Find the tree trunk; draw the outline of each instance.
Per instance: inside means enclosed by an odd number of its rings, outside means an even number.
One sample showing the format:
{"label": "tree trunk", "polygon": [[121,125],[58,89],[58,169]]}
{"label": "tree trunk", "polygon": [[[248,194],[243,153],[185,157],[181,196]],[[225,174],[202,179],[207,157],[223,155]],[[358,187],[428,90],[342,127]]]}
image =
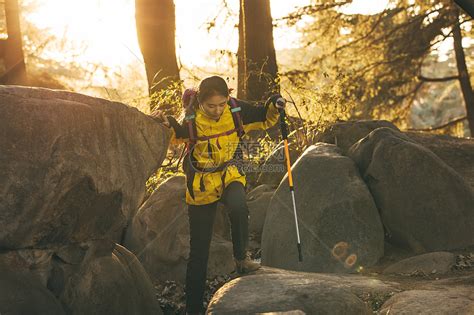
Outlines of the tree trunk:
{"label": "tree trunk", "polygon": [[168,87],[173,82],[179,80],[179,71],[176,58],[175,33],[175,8],[173,0],[135,0],[136,16],[136,23],[138,39],[141,51],[144,59],[150,95]]}
{"label": "tree trunk", "polygon": [[473,92],[466,63],[464,51],[462,45],[462,36],[460,27],[459,22],[459,12],[456,8],[457,20],[453,27],[453,32],[454,46],[456,61],[461,89],[465,103],[467,118],[471,135],[471,137],[474,136],[474,92]]}
{"label": "tree trunk", "polygon": [[276,81],[277,73],[277,68],[274,44],[273,39],[273,27],[269,0],[240,0],[239,29],[238,72],[238,97],[249,100],[258,101],[265,99],[271,93],[279,91],[279,86]]}
{"label": "tree trunk", "polygon": [[5,12],[7,31],[8,38],[5,41],[3,47],[3,58],[5,66],[5,73],[0,78],[0,84],[15,85],[27,85],[26,67],[24,57],[21,32],[19,18],[19,9],[17,0],[5,0]]}

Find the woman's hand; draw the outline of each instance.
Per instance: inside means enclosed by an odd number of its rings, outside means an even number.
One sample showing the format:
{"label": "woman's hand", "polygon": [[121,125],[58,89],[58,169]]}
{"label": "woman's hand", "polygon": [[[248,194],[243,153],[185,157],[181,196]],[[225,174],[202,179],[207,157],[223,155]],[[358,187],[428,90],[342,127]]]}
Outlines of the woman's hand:
{"label": "woman's hand", "polygon": [[282,97],[281,96],[276,100],[275,105],[278,109],[280,109],[284,110],[286,106],[286,100]]}
{"label": "woman's hand", "polygon": [[153,112],[149,115],[158,122],[164,125],[169,128],[170,128],[170,123],[169,121],[163,112],[159,110],[157,110]]}
{"label": "woman's hand", "polygon": [[276,108],[284,110],[286,105],[286,100],[279,94],[274,94],[268,98],[267,103],[269,102],[273,103]]}

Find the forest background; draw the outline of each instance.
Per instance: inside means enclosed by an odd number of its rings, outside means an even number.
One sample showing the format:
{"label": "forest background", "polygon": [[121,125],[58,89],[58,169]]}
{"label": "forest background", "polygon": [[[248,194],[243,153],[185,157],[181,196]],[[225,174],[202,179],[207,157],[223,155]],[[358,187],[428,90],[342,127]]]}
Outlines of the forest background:
{"label": "forest background", "polygon": [[6,0],[0,3],[0,83],[65,89],[129,104],[149,114],[155,107],[180,115],[179,96],[183,88],[194,86],[205,76],[217,74],[226,78],[238,97],[254,101],[262,101],[270,94],[278,91],[295,104],[288,109],[292,116],[301,118],[309,126],[320,129],[337,120],[360,119],[387,119],[402,129],[415,129],[466,137],[474,132],[474,96],[471,83],[474,70],[472,18],[450,0],[386,0],[380,1],[350,0],[304,0],[290,1],[206,0],[196,1],[174,0]]}

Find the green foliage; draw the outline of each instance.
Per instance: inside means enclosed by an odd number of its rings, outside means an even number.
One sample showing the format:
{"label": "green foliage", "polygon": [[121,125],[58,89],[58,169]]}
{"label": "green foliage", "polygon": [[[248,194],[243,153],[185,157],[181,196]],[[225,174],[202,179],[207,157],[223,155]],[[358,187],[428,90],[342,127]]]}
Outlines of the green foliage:
{"label": "green foliage", "polygon": [[159,186],[162,183],[169,178],[175,176],[179,175],[183,175],[185,174],[181,171],[175,169],[176,165],[171,166],[160,167],[155,173],[150,176],[146,182],[146,191],[147,195],[151,195]]}
{"label": "green foliage", "polygon": [[361,298],[371,309],[374,313],[374,314],[378,311],[379,311],[383,304],[396,293],[394,292],[375,293],[369,292],[364,292],[359,294],[359,298]]}
{"label": "green foliage", "polygon": [[[149,105],[150,112],[157,110],[163,111],[167,115],[171,115],[181,120],[179,117],[184,113],[181,98],[184,87],[183,81],[179,80],[170,80],[170,78],[163,78],[163,80],[167,80],[170,82],[167,89],[160,89],[152,93],[149,98]],[[168,149],[166,158],[161,167],[146,182],[147,193],[151,194],[160,184],[168,178],[177,175],[185,175],[183,174],[181,162],[184,145],[175,145],[171,144]]]}
{"label": "green foliage", "polygon": [[166,89],[160,89],[154,92],[150,96],[150,110],[153,111],[156,109],[160,110],[166,113],[166,114],[178,116],[183,112],[183,108],[181,98],[184,87],[183,85],[183,81],[179,80],[170,80],[170,78],[164,78],[162,79],[171,81]]}
{"label": "green foliage", "polygon": [[[287,18],[288,24],[292,24],[303,17],[309,17],[311,22],[304,27],[302,38],[306,50],[312,52],[312,62],[297,69],[283,74],[293,81],[299,80],[307,83],[320,82],[320,91],[330,91],[329,95],[325,93],[320,93],[321,100],[344,104],[348,107],[350,118],[368,119],[373,118],[388,119],[401,124],[406,123],[409,110],[423,83],[418,79],[421,73],[423,62],[436,45],[450,35],[448,30],[458,19],[452,14],[452,1],[412,0],[392,0],[388,8],[376,15],[344,14],[341,6],[347,2],[335,1],[315,1],[309,6],[300,9]],[[336,95],[333,100],[330,95]]]}
{"label": "green foliage", "polygon": [[290,144],[299,152],[303,152],[307,147],[313,143],[317,134],[321,132],[334,123],[341,120],[348,120],[357,103],[343,97],[342,90],[345,84],[350,78],[347,74],[341,73],[335,77],[331,84],[328,84],[329,79],[328,75],[324,73],[314,80],[309,80],[296,74],[288,73],[286,77],[282,80],[282,95],[288,100],[287,109],[290,130],[289,139]]}

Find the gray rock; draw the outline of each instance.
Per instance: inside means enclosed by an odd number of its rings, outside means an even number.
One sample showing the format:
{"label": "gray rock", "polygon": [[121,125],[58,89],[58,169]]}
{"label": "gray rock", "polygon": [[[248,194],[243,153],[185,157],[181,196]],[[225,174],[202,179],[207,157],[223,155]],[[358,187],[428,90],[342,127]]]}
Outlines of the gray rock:
{"label": "gray rock", "polygon": [[109,240],[95,240],[84,243],[62,246],[58,248],[36,249],[29,249],[9,250],[0,252],[0,264],[12,272],[22,273],[38,280],[44,287],[49,289],[55,296],[59,297],[64,290],[65,283],[68,279],[79,271],[84,261],[94,259],[94,257],[110,256],[116,244]]}
{"label": "gray rock", "polygon": [[474,159],[474,138],[458,138],[447,135],[440,135],[418,132],[406,132],[405,134],[414,140],[430,150],[434,153],[448,165],[453,168],[456,172],[468,182],[474,190],[474,167],[472,166]]}
{"label": "gray rock", "polygon": [[378,128],[383,127],[399,130],[395,125],[388,121],[382,120],[362,120],[358,121],[346,121],[336,122],[323,132],[317,135],[313,141],[313,143],[321,142],[335,144],[341,149],[343,154],[345,155],[350,147],[355,143],[366,136],[372,131]]}
{"label": "gray rock", "polygon": [[394,244],[405,247],[419,253],[430,251],[447,250],[466,247],[474,244],[474,192],[468,183],[456,172],[432,152],[417,143],[406,135],[388,128],[378,128],[350,148],[349,156],[356,162],[381,214],[381,218],[388,235],[388,240]]}
{"label": "gray rock", "polygon": [[247,201],[252,201],[256,199],[262,195],[264,193],[270,192],[274,192],[276,190],[270,185],[263,184],[256,187],[249,192],[247,194]]}
{"label": "gray rock", "polygon": [[275,190],[271,186],[267,185],[260,185],[253,190],[247,195],[248,199],[249,217],[249,231],[253,233],[259,237],[262,233],[268,206]]}
{"label": "gray rock", "polygon": [[23,249],[19,250],[4,251],[0,252],[0,263],[4,268],[17,273],[29,274],[46,288],[51,271],[51,263],[54,252],[49,249],[44,250],[40,249]]}
{"label": "gray rock", "polygon": [[474,292],[471,287],[463,287],[450,288],[446,287],[438,290],[411,290],[396,294],[384,303],[379,313],[384,315],[393,314],[474,314]]}
{"label": "gray rock", "polygon": [[372,314],[371,310],[359,297],[369,295],[386,295],[399,291],[396,284],[383,282],[378,280],[356,275],[336,275],[296,272],[292,272],[268,268],[271,273],[265,274],[267,267],[263,267],[262,274],[250,275],[233,280],[227,283],[215,293],[208,307],[208,314],[250,314],[272,312],[284,312],[298,310],[307,314]]}
{"label": "gray rock", "polygon": [[42,285],[40,280],[31,276],[31,274],[11,270],[0,264],[0,314],[8,315],[17,314],[49,314],[53,315],[66,314],[60,303],[48,289]]}
{"label": "gray rock", "polygon": [[[261,167],[261,171],[257,183],[259,185],[265,184],[273,187],[277,187],[287,172],[286,160],[285,159],[284,145],[281,143],[268,157],[265,161]],[[290,162],[293,164],[298,157],[299,153],[291,143],[289,146]]]}
{"label": "gray rock", "polygon": [[80,271],[69,278],[66,283],[65,289],[60,298],[68,314],[134,314],[138,315],[145,314],[163,314],[156,297],[153,286],[148,275],[136,257],[125,248],[117,244],[111,255],[87,257],[81,267]]}
{"label": "gray rock", "polygon": [[249,231],[258,234],[256,235],[261,235],[262,233],[267,211],[269,205],[273,194],[272,192],[265,192],[260,197],[253,201],[248,202],[249,212]]}
{"label": "gray rock", "polygon": [[[474,158],[474,138],[458,138],[447,135],[439,135],[430,133],[409,131],[403,133],[420,144],[432,151],[447,164],[457,171],[473,188],[474,186],[474,169],[471,165]],[[322,142],[336,144],[340,147],[344,155],[348,152],[349,148],[355,143],[366,136],[372,131],[378,128],[385,127],[395,130],[399,129],[390,122],[382,120],[361,120],[359,121],[354,121],[336,122],[323,132],[315,136],[313,143]]]}
{"label": "gray rock", "polygon": [[289,311],[268,312],[262,313],[256,313],[259,315],[303,315],[308,314],[300,310],[291,310]]}
{"label": "gray rock", "polygon": [[[175,176],[162,183],[158,188],[142,206],[127,230],[125,238],[124,245],[135,254],[153,279],[166,280],[172,280],[184,282],[186,273],[186,268],[189,251],[189,221],[185,199],[185,176]],[[214,232],[211,244],[208,265],[208,277],[230,273],[234,268],[232,245],[230,241],[230,224],[227,218],[227,212],[223,206],[219,206],[214,225]]]}
{"label": "gray rock", "polygon": [[145,181],[165,158],[170,133],[152,119],[135,108],[119,103],[70,92],[17,86],[0,86],[0,188],[0,227],[0,248],[13,249],[29,247],[44,247],[53,244],[77,243],[104,237],[119,241],[123,229],[140,205],[145,194]]}
{"label": "gray rock", "polygon": [[262,264],[269,266],[293,270],[320,272],[350,272],[362,267],[374,265],[383,255],[383,245],[384,239],[383,230],[378,213],[369,191],[360,177],[357,169],[352,160],[341,155],[339,149],[334,145],[320,143],[309,147],[293,166],[293,176],[295,184],[295,194],[303,256],[303,262],[298,262],[297,242],[292,202],[286,178],[281,183],[271,200],[267,213],[262,236]]}
{"label": "gray rock", "polygon": [[388,274],[402,274],[409,275],[413,274],[420,273],[427,275],[434,274],[445,274],[450,272],[452,266],[454,266],[456,262],[455,256],[453,253],[445,252],[434,252],[430,253],[424,254],[405,259],[391,265],[385,269],[384,269],[383,273]]}
{"label": "gray rock", "polygon": [[[45,250],[35,249],[28,249],[7,251],[0,254],[0,310],[1,314],[63,314],[63,309],[66,314],[161,314],[161,310],[155,297],[153,285],[144,269],[134,255],[123,247],[113,243],[109,240],[98,240],[80,244],[76,244],[70,248],[50,249]],[[68,261],[63,261],[58,254],[64,257],[74,257]],[[20,311],[28,309],[31,304],[31,311]],[[55,305],[59,305],[60,313]],[[19,311],[8,312],[15,309]]]}
{"label": "gray rock", "polygon": [[56,253],[57,257],[66,263],[71,264],[77,264],[81,263],[84,258],[86,254],[87,248],[84,247],[78,244],[69,244],[71,245],[64,246],[59,248]]}

